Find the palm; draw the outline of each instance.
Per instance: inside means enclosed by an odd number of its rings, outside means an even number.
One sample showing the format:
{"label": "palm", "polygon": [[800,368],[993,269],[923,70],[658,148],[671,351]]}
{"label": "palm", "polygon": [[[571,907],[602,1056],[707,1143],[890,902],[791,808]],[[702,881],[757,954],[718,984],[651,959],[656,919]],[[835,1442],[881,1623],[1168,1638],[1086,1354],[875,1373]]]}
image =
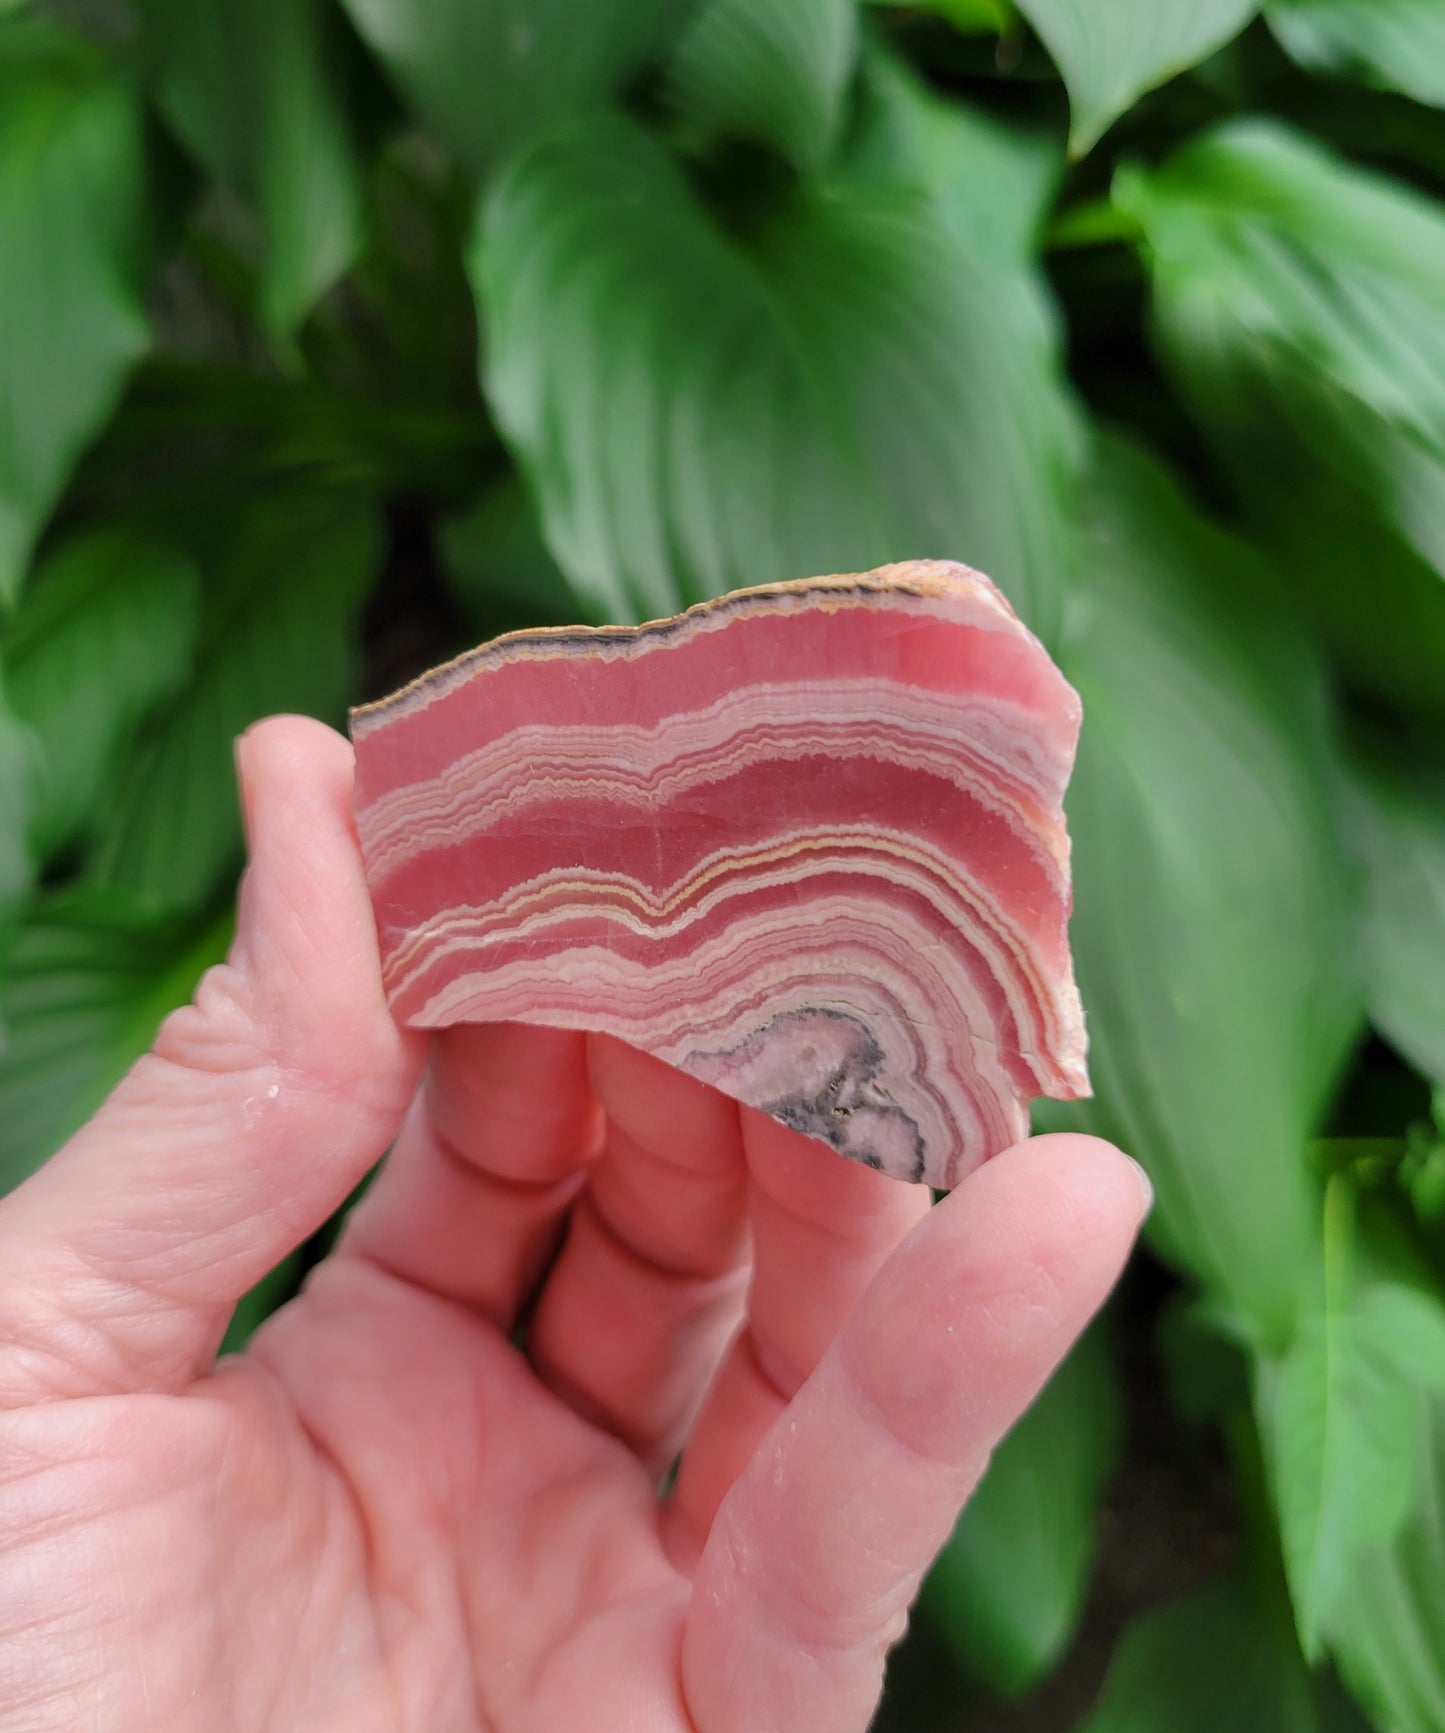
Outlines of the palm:
{"label": "palm", "polygon": [[[73,1144],[0,1209],[0,1728],[146,1733],[470,1733],[772,1733],[846,1733],[866,1725],[911,1594],[993,1447],[1108,1289],[1139,1217],[1134,1179],[1116,1152],[1087,1138],[1048,1138],[1000,1156],[941,1208],[614,1042],[520,1027],[449,1031],[427,1044],[395,1031],[381,1001],[370,918],[348,818],[346,747],[314,724],[269,724],[248,785],[253,854],[235,951]],[[331,1257],[239,1359],[213,1362],[236,1296],[317,1225],[394,1137],[393,1152]],[[658,1485],[681,1450],[681,1469],[664,1499]]]}
{"label": "palm", "polygon": [[[272,1733],[279,1728],[509,1733],[566,1727],[685,1729],[676,1664],[688,1585],[665,1557],[651,1484],[638,1461],[608,1436],[587,1426],[530,1376],[494,1329],[360,1267],[334,1272],[275,1326],[259,1350],[179,1397],[114,1398],[95,1406],[90,1460],[65,1481],[75,1520],[35,1550],[41,1579],[31,1606],[65,1652],[77,1579],[103,1585],[103,1601],[88,1603],[84,1697],[70,1697],[56,1725]],[[317,1355],[336,1361],[320,1400],[313,1383]],[[72,1426],[56,1412],[55,1445]]]}

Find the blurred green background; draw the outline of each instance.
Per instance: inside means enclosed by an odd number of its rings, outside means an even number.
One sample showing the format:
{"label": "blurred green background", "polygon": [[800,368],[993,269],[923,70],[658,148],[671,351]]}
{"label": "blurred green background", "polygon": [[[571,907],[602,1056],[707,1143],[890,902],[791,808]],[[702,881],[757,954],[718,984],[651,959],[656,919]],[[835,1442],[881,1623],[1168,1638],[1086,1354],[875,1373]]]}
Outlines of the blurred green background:
{"label": "blurred green background", "polygon": [[[1100,1128],[1146,1161],[1159,1193],[1148,1244],[1106,1316],[1001,1453],[938,1567],[894,1668],[880,1725],[900,1733],[1288,1733],[1445,1730],[1445,119],[1443,0],[349,0],[0,0],[0,1185],[14,1185],[87,1115],[227,941],[240,848],[230,741],[252,718],[283,708],[328,717],[497,630],[531,622],[645,618],[738,585],[919,556],[958,557],[991,572],[1083,692],[1087,723],[1069,808],[1077,875],[1076,942],[1098,1100],[1038,1120]],[[324,1235],[242,1305],[233,1340],[292,1291]]]}

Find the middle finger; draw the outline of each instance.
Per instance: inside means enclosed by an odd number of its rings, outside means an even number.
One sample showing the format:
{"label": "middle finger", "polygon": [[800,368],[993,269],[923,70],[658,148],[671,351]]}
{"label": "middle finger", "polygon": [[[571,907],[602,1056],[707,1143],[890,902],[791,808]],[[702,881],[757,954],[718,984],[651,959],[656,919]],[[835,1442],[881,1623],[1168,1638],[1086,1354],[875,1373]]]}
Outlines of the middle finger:
{"label": "middle finger", "polygon": [[361,1256],[426,1290],[478,1310],[509,1332],[556,1246],[568,1211],[602,1148],[603,1116],[587,1076],[584,1035],[517,1024],[457,1025],[435,1036],[426,1082],[376,1182],[350,1219],[337,1255]]}
{"label": "middle finger", "polygon": [[621,1437],[656,1471],[673,1457],[743,1311],[750,1254],[746,1176],[736,1102],[612,1037],[589,1038],[590,1075],[607,1117],[606,1146],[569,1221],[566,1242],[543,1290],[529,1335],[529,1354],[545,1381],[582,1413]]}

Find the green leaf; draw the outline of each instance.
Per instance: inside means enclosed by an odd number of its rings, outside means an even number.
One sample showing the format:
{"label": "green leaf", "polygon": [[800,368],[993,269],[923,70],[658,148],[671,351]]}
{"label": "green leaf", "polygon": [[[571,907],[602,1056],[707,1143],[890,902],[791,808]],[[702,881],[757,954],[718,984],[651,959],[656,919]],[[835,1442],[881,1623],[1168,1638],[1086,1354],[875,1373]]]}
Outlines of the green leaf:
{"label": "green leaf", "polygon": [[355,26],[423,114],[475,169],[489,170],[504,152],[564,117],[604,102],[640,69],[679,10],[678,0],[606,0],[605,4],[579,4],[575,0],[343,0]]}
{"label": "green leaf", "polygon": [[195,673],[185,692],[140,746],[101,821],[99,840],[88,870],[91,881],[126,886],[158,911],[188,911],[207,904],[239,859],[241,831],[232,760],[232,742],[261,715],[298,710],[338,723],[355,685],[355,615],[379,555],[377,528],[364,503],[343,495],[259,500],[240,520],[217,534]]}
{"label": "green leaf", "polygon": [[[1356,1598],[1355,1569],[1366,1548],[1388,1544],[1406,1518],[1423,1451],[1426,1382],[1445,1391],[1445,1315],[1422,1296],[1400,1286],[1368,1290],[1357,1300],[1307,1314],[1293,1347],[1281,1361],[1260,1368],[1258,1405],[1280,1513],[1281,1533],[1293,1601],[1305,1650],[1314,1659],[1322,1652],[1326,1630]],[[1410,1351],[1423,1347],[1428,1358],[1417,1367]]]}
{"label": "green leaf", "polygon": [[12,710],[32,728],[43,758],[30,830],[37,856],[46,859],[86,832],[101,796],[119,772],[139,727],[182,686],[189,672],[195,644],[200,579],[191,563],[169,546],[142,532],[119,526],[87,532],[62,543],[40,568],[14,621],[0,630],[0,645],[10,666]]}
{"label": "green leaf", "polygon": [[65,1141],[91,1114],[130,1065],[150,1044],[156,1028],[169,1010],[187,1001],[200,974],[224,955],[232,927],[232,913],[191,923],[155,922],[128,898],[116,892],[66,892],[44,899],[19,930],[0,981],[0,1017],[7,1029],[8,1043],[0,1058],[0,1192],[12,1188]]}
{"label": "green leaf", "polygon": [[151,235],[140,104],[95,48],[37,16],[0,17],[0,604],[17,595],[35,541],[86,444],[110,415],[129,369],[149,344],[143,300]]}
{"label": "green leaf", "polygon": [[1445,322],[1437,313],[1441,281],[1445,281],[1445,211],[1416,193],[1340,161],[1306,139],[1274,123],[1248,122],[1218,128],[1154,171],[1121,170],[1113,196],[1147,236],[1158,338],[1170,363],[1291,581],[1349,677],[1394,701],[1445,711]]}
{"label": "green leaf", "polygon": [[1285,50],[1308,70],[1357,78],[1368,84],[1400,92],[1423,103],[1445,107],[1445,9],[1435,0],[1269,0],[1265,13],[1271,28]]}
{"label": "green leaf", "polygon": [[[12,919],[33,885],[35,864],[27,840],[33,824],[32,815],[39,772],[39,743],[12,707],[4,683],[0,678],[0,814],[5,822],[0,822],[0,976],[3,972],[5,948]],[[0,1021],[0,1051],[3,1051],[4,1029]]]}
{"label": "green leaf", "polygon": [[260,314],[269,331],[288,339],[321,294],[349,267],[362,246],[365,223],[364,171],[358,143],[345,104],[334,14],[324,0],[137,0],[161,108],[179,137],[207,170],[256,210],[265,242]]}
{"label": "green leaf", "polygon": [[1377,1725],[1394,1733],[1436,1733],[1445,1723],[1445,1598],[1439,1591],[1445,1579],[1445,1399],[1437,1395],[1428,1403],[1424,1447],[1406,1519],[1388,1543],[1369,1548],[1356,1563],[1347,1605],[1342,1606],[1327,1631],[1331,1649],[1346,1682]]}
{"label": "green leaf", "polygon": [[963,33],[1001,33],[1010,27],[1016,16],[1014,0],[867,0],[874,6],[920,12],[932,12],[945,19]]}
{"label": "green leaf", "polygon": [[1118,1429],[1118,1397],[1104,1333],[1097,1328],[1085,1336],[997,1452],[925,1585],[922,1608],[970,1673],[998,1691],[1016,1695],[1032,1688],[1056,1663],[1075,1634],[1094,1558],[1099,1498],[1113,1458]]}
{"label": "green leaf", "polygon": [[[1331,427],[1324,413],[1307,416],[1308,391],[1281,416],[1281,402],[1257,399],[1248,434],[1235,449],[1235,466],[1261,541],[1299,598],[1302,614],[1314,624],[1345,684],[1394,708],[1417,711],[1437,721],[1445,715],[1445,541],[1435,541],[1445,529],[1445,463],[1406,434],[1358,407],[1332,448],[1323,442]],[[1242,471],[1245,445],[1271,426],[1279,434],[1273,453],[1249,476]],[[1296,437],[1305,428],[1312,448]]]}
{"label": "green leaf", "polygon": [[1357,755],[1352,765],[1344,814],[1348,834],[1364,868],[1363,947],[1368,1008],[1374,1025],[1410,1062],[1439,1085],[1445,1085],[1445,770],[1437,754],[1410,757],[1375,750]]}
{"label": "green leaf", "polygon": [[1068,803],[1076,899],[1071,934],[1091,1036],[1092,1105],[1050,1113],[1048,1121],[1094,1124],[1144,1161],[1157,1190],[1151,1233],[1262,1338],[1287,1342],[1314,1246],[1317,1194],[1302,1155],[1358,1021],[1344,869],[1326,801],[1323,709],[1313,662],[1265,567],[1244,546],[1200,517],[1150,459],[1117,441],[1103,442],[1094,472],[1080,557],[1079,588],[1061,660],[1083,696],[1085,723]]}
{"label": "green leaf", "polygon": [[[1155,170],[1121,169],[1115,185],[1115,201],[1140,221],[1148,240],[1167,338],[1181,349],[1186,335],[1217,348],[1233,370],[1243,360],[1233,351],[1247,341],[1280,366],[1314,370],[1336,391],[1432,443],[1445,435],[1445,329],[1434,303],[1445,268],[1445,211],[1418,193],[1337,159],[1317,144],[1275,122],[1241,121],[1214,129]],[[1205,358],[1184,353],[1180,364],[1197,370]]]}
{"label": "green leaf", "polygon": [[1019,292],[1039,295],[1040,281],[1032,271],[1052,204],[1066,167],[1062,143],[1046,128],[1007,122],[983,109],[936,95],[898,59],[875,51],[865,56],[857,125],[842,168],[850,185],[874,187],[913,185],[928,194],[938,217],[974,256],[1029,270]]}
{"label": "green leaf", "polygon": [[1259,10],[1260,0],[1016,0],[1020,10],[1040,36],[1058,66],[1068,90],[1072,115],[1070,150],[1080,157],[1138,97],[1199,62],[1231,40]]}
{"label": "green leaf", "polygon": [[1242,1576],[1231,1576],[1163,1609],[1144,1614],[1129,1627],[1114,1657],[1098,1706],[1077,1733],[1247,1733],[1366,1733],[1360,1720],[1311,1677],[1296,1645],[1287,1610],[1274,1595]]}
{"label": "green leaf", "polygon": [[1365,1335],[1381,1344],[1381,1351],[1393,1360],[1402,1376],[1419,1388],[1445,1396],[1445,1303],[1435,1293],[1399,1282],[1377,1282],[1361,1294],[1357,1309],[1364,1322]]}
{"label": "green leaf", "polygon": [[769,145],[804,171],[818,170],[830,157],[843,116],[845,98],[858,51],[857,0],[702,0],[678,41],[667,71],[667,91],[674,106],[692,122]]}
{"label": "green leaf", "polygon": [[533,507],[519,481],[511,478],[490,490],[468,513],[444,523],[440,531],[443,579],[473,632],[480,637],[530,625],[574,624],[585,619],[586,609],[573,593],[545,546]]}
{"label": "green leaf", "polygon": [[1049,634],[1065,540],[1062,514],[1075,452],[1072,411],[1058,388],[1053,330],[1013,269],[970,256],[940,221],[928,196],[912,188],[845,188],[826,196],[802,193],[742,244],[711,221],[661,147],[630,123],[614,118],[579,125],[528,152],[488,199],[470,263],[487,329],[486,391],[538,501],[547,541],[569,581],[608,617],[656,615],[740,585],[925,555],[958,557],[992,573],[1035,628]]}

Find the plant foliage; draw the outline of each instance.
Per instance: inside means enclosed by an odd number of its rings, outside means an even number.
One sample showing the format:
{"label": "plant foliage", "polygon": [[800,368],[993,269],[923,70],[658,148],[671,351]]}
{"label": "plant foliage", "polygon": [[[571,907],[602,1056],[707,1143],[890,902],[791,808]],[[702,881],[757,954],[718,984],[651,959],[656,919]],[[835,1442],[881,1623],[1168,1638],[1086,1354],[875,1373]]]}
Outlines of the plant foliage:
{"label": "plant foliage", "polygon": [[[0,26],[0,1189],[21,1182],[93,1108],[226,943],[242,841],[229,764],[233,736],[276,708],[329,718],[494,630],[574,619],[637,620],[743,584],[932,554],[989,570],[1080,688],[1087,718],[1069,808],[1078,895],[1073,937],[1093,1041],[1094,1102],[1039,1110],[1038,1124],[1102,1129],[1144,1161],[1157,1187],[1146,1291],[1086,1341],[999,1456],[928,1585],[921,1615],[956,1671],[935,1677],[936,1722],[1042,1687],[1070,1651],[1100,1576],[1101,1517],[1132,1460],[1141,1401],[1181,1462],[1211,1451],[1231,1486],[1225,1560],[1125,1630],[1085,1733],[1198,1728],[1436,1733],[1445,1725],[1445,155],[1445,7],[1428,0],[13,0]],[[279,1268],[237,1314],[233,1344],[295,1288],[304,1257]]]}

